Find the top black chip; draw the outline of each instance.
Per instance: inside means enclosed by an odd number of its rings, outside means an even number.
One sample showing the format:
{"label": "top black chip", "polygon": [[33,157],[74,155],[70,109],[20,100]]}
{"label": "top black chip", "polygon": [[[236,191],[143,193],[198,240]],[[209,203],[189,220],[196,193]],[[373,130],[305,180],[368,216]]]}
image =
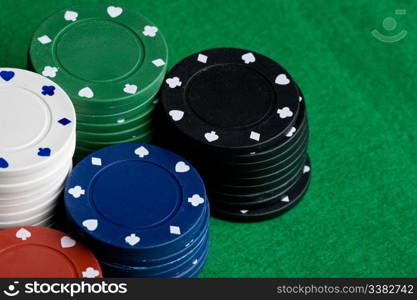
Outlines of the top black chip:
{"label": "top black chip", "polygon": [[188,57],[176,65],[169,73],[161,91],[161,101],[163,109],[178,129],[184,134],[198,142],[218,148],[249,150],[269,145],[289,131],[296,119],[299,109],[299,94],[295,83],[287,72],[277,63],[263,55],[245,50],[228,48],[206,50]]}

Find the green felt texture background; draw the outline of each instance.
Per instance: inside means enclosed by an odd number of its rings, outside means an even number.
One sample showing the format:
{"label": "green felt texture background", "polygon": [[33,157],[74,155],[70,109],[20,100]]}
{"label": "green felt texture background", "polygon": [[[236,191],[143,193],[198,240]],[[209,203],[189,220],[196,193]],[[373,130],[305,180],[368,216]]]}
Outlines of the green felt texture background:
{"label": "green felt texture background", "polygon": [[[416,77],[417,69],[417,4],[412,1],[366,0],[337,1],[331,0],[215,0],[211,1],[169,0],[142,0],[118,1],[104,1],[138,11],[155,22],[166,37],[170,50],[170,66],[191,53],[214,47],[238,47],[260,52],[278,61],[291,73],[304,92],[308,109],[311,132],[309,151],[313,166],[313,179],[307,195],[297,207],[279,218],[261,223],[240,224],[211,219],[211,255],[201,277],[414,277],[417,273],[417,173],[416,169],[417,117]],[[82,1],[68,0],[0,0],[0,66],[25,68],[27,49],[32,33],[43,18],[57,10]],[[387,44],[374,39],[369,32],[375,28],[386,34],[381,23],[385,17],[393,16],[396,8],[407,8],[407,16],[396,16],[399,32],[403,28],[409,31],[408,37],[398,43]]]}

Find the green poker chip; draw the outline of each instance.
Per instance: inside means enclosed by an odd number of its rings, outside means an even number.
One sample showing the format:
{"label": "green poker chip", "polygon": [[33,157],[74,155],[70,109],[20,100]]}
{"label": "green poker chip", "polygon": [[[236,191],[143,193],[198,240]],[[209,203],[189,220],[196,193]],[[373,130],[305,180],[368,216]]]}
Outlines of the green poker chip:
{"label": "green poker chip", "polygon": [[77,130],[77,136],[78,140],[84,141],[111,142],[121,140],[129,139],[135,136],[138,136],[148,132],[151,128],[151,119],[142,123],[137,127],[113,133],[94,133]]}
{"label": "green poker chip", "polygon": [[77,122],[77,130],[82,132],[95,133],[100,133],[98,134],[107,133],[115,133],[131,129],[137,127],[146,122],[152,119],[153,114],[152,113],[154,109],[154,105],[148,106],[147,110],[141,113],[137,113],[130,118],[127,116],[122,116],[114,122],[110,123],[85,123]]}
{"label": "green poker chip", "polygon": [[144,102],[139,105],[129,109],[120,113],[115,113],[103,115],[88,115],[77,113],[77,119],[80,123],[99,124],[112,124],[117,122],[121,119],[129,119],[134,118],[152,109],[156,106],[158,99],[152,98]]}
{"label": "green poker chip", "polygon": [[[132,109],[143,99],[147,100],[158,90],[166,72],[168,53],[166,41],[157,26],[141,15],[121,7],[110,6],[100,3],[75,6],[58,12],[46,19],[39,27],[34,34],[29,51],[30,64],[35,71],[51,79],[64,88],[72,100],[78,112],[89,115],[118,113]],[[117,111],[120,106],[123,110]]]}
{"label": "green poker chip", "polygon": [[[75,164],[77,163],[87,156],[96,151],[107,146],[118,144],[116,143],[114,144],[98,144],[83,146],[85,145],[77,145],[76,151],[73,157],[73,160]],[[124,141],[123,143],[135,143],[152,144],[152,136],[149,132],[148,134]]]}
{"label": "green poker chip", "polygon": [[[99,105],[85,101],[73,101],[75,107],[77,112],[77,117],[82,114],[84,116],[89,117],[93,119],[100,118],[106,118],[108,115],[123,114],[126,112],[153,102],[155,96],[159,91],[161,85],[163,81],[165,74],[163,74],[157,79],[156,84],[146,90],[139,95],[134,96],[124,100],[122,105],[113,106],[109,104],[103,105]],[[85,106],[81,107],[75,103],[83,103]]]}
{"label": "green poker chip", "polygon": [[79,150],[83,150],[87,149],[90,150],[90,153],[94,151],[98,150],[107,146],[129,143],[151,143],[152,139],[152,130],[147,131],[147,132],[137,136],[134,136],[128,139],[109,142],[86,141],[78,141],[77,139],[77,145],[76,154]]}

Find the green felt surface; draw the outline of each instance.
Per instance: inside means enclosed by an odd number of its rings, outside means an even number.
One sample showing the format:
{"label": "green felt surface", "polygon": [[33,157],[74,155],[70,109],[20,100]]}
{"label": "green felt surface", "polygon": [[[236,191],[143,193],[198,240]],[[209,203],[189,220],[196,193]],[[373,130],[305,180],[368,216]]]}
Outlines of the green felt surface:
{"label": "green felt surface", "polygon": [[[238,224],[211,219],[211,248],[208,263],[200,277],[395,277],[415,277],[417,273],[417,179],[416,165],[417,121],[417,99],[415,94],[417,65],[417,4],[410,1],[366,0],[336,1],[330,0],[253,0],[241,1],[139,0],[115,1],[109,3],[137,10],[154,21],[165,35],[170,49],[170,66],[191,53],[211,47],[240,47],[260,52],[277,60],[293,75],[305,94],[310,122],[311,136],[309,151],[313,165],[313,179],[307,195],[299,205],[288,213],[274,220],[251,224]],[[0,66],[25,68],[26,55],[32,32],[45,16],[68,5],[85,1],[57,0],[0,0]],[[395,34],[405,28],[408,32],[406,38],[396,43],[383,43],[372,37],[371,30],[378,29],[383,33],[382,20],[393,15],[399,23]],[[393,11],[398,8],[407,9],[407,15],[395,16]]]}

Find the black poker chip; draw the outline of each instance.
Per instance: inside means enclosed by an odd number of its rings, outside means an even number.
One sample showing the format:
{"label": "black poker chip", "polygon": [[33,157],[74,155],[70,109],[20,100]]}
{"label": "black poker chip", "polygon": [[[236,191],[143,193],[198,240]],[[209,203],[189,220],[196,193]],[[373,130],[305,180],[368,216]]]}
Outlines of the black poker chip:
{"label": "black poker chip", "polygon": [[200,168],[203,172],[211,174],[213,180],[208,180],[209,182],[221,180],[225,182],[235,182],[241,178],[250,178],[255,177],[270,176],[283,170],[289,166],[293,162],[298,160],[301,156],[305,154],[308,144],[308,135],[304,135],[298,143],[294,145],[294,148],[289,149],[289,153],[282,157],[275,157],[268,160],[259,162],[259,164],[239,164],[226,163],[222,165],[217,161],[213,161],[211,166],[204,163],[204,166],[200,166]]}
{"label": "black poker chip", "polygon": [[310,182],[311,176],[311,167],[310,160],[307,160],[304,168],[303,168],[301,177],[289,190],[282,194],[277,196],[268,202],[270,204],[260,208],[256,207],[250,207],[250,205],[243,205],[237,208],[226,208],[214,205],[212,209],[212,214],[217,217],[227,220],[241,222],[248,222],[261,221],[279,216],[293,207],[300,201],[306,192]]}
{"label": "black poker chip", "polygon": [[214,193],[210,195],[211,201],[216,203],[212,209],[220,208],[223,210],[228,210],[236,212],[240,212],[240,210],[250,210],[267,208],[272,206],[283,199],[285,203],[289,199],[284,199],[292,189],[293,190],[297,185],[300,186],[300,182],[304,180],[307,173],[309,182],[311,174],[311,166],[310,161],[307,156],[302,167],[298,172],[297,180],[292,180],[285,189],[280,191],[277,193],[270,192],[262,193],[257,194],[250,198],[247,197],[243,198],[236,197],[232,199],[226,198],[220,194],[216,194]]}
{"label": "black poker chip", "polygon": [[225,162],[225,167],[233,169],[240,173],[243,172],[250,172],[271,167],[272,166],[277,164],[282,163],[288,159],[293,157],[298,151],[302,151],[302,146],[307,143],[308,135],[307,129],[300,134],[299,138],[294,138],[294,143],[291,147],[287,149],[282,153],[264,160],[261,160],[247,163]]}
{"label": "black poker chip", "polygon": [[[194,157],[195,159],[194,165],[200,168],[203,173],[209,173],[213,175],[213,179],[232,181],[237,178],[244,177],[266,176],[277,171],[293,161],[298,154],[305,151],[308,141],[308,127],[300,129],[297,135],[292,137],[290,143],[283,153],[279,153],[276,155],[263,160],[254,161],[249,163],[236,162],[230,161],[230,159],[215,155],[213,152],[206,152],[203,150],[198,149],[188,150],[177,146],[177,152],[184,154],[189,153],[188,157]],[[199,157],[204,157],[204,159],[199,159]]]}
{"label": "black poker chip", "polygon": [[265,176],[250,177],[232,176],[228,178],[220,178],[217,182],[217,189],[212,187],[217,190],[228,189],[228,188],[238,190],[247,190],[252,187],[256,190],[262,189],[261,186],[272,186],[277,185],[290,178],[296,171],[301,168],[301,165],[305,163],[305,153],[301,153],[301,155],[295,160],[289,163],[288,166],[284,167],[276,172],[271,173]]}
{"label": "black poker chip", "polygon": [[175,126],[184,134],[197,142],[216,149],[233,150],[246,152],[259,151],[265,149],[278,138],[288,133],[295,121],[299,108],[299,94],[295,83],[287,71],[274,61],[260,54],[240,49],[226,48],[208,50],[189,56],[174,67],[169,73],[161,91],[161,101],[163,109],[170,119],[173,126]]}
{"label": "black poker chip", "polygon": [[277,156],[284,152],[293,145],[296,141],[297,137],[299,137],[303,134],[306,129],[308,125],[307,117],[304,113],[304,103],[300,103],[300,113],[294,125],[290,130],[277,144],[265,151],[248,153],[249,154],[232,155],[226,158],[228,162],[243,163],[248,163],[266,160],[275,156]]}
{"label": "black poker chip", "polygon": [[299,173],[299,168],[293,168],[288,172],[283,175],[283,176],[278,178],[271,181],[260,184],[254,185],[242,185],[238,186],[234,185],[225,185],[217,187],[219,190],[217,191],[223,191],[232,195],[235,195],[240,198],[242,194],[246,196],[251,194],[262,193],[274,189],[281,188],[280,191],[284,191],[291,181],[297,181]]}
{"label": "black poker chip", "polygon": [[196,53],[181,61],[168,73],[159,95],[160,101],[155,111],[155,142],[182,155],[198,169],[206,184],[213,215],[231,221],[258,221],[274,217],[287,210],[300,200],[307,189],[310,176],[310,164],[307,158],[309,135],[309,128],[304,96],[290,74],[276,62],[256,52],[231,48],[217,48]]}
{"label": "black poker chip", "polygon": [[[230,169],[236,173],[241,174],[241,172],[252,171],[258,169],[262,169],[282,161],[291,156],[296,149],[301,146],[308,136],[308,125],[307,121],[296,133],[285,141],[283,141],[286,147],[281,147],[279,146],[268,151],[260,152],[261,156],[256,153],[252,153],[252,157],[244,160],[239,160],[238,156],[233,156],[225,157],[208,152],[207,155],[212,162],[219,162],[224,169]],[[210,165],[206,167],[218,169],[220,164]]]}
{"label": "black poker chip", "polygon": [[244,193],[239,194],[236,188],[226,191],[225,190],[219,191],[215,188],[209,186],[209,195],[220,195],[222,199],[226,201],[230,201],[230,203],[237,202],[249,202],[267,199],[280,194],[284,192],[293,184],[298,180],[301,175],[298,171],[289,176],[292,176],[286,182],[279,185],[275,185],[267,189],[258,189]]}

